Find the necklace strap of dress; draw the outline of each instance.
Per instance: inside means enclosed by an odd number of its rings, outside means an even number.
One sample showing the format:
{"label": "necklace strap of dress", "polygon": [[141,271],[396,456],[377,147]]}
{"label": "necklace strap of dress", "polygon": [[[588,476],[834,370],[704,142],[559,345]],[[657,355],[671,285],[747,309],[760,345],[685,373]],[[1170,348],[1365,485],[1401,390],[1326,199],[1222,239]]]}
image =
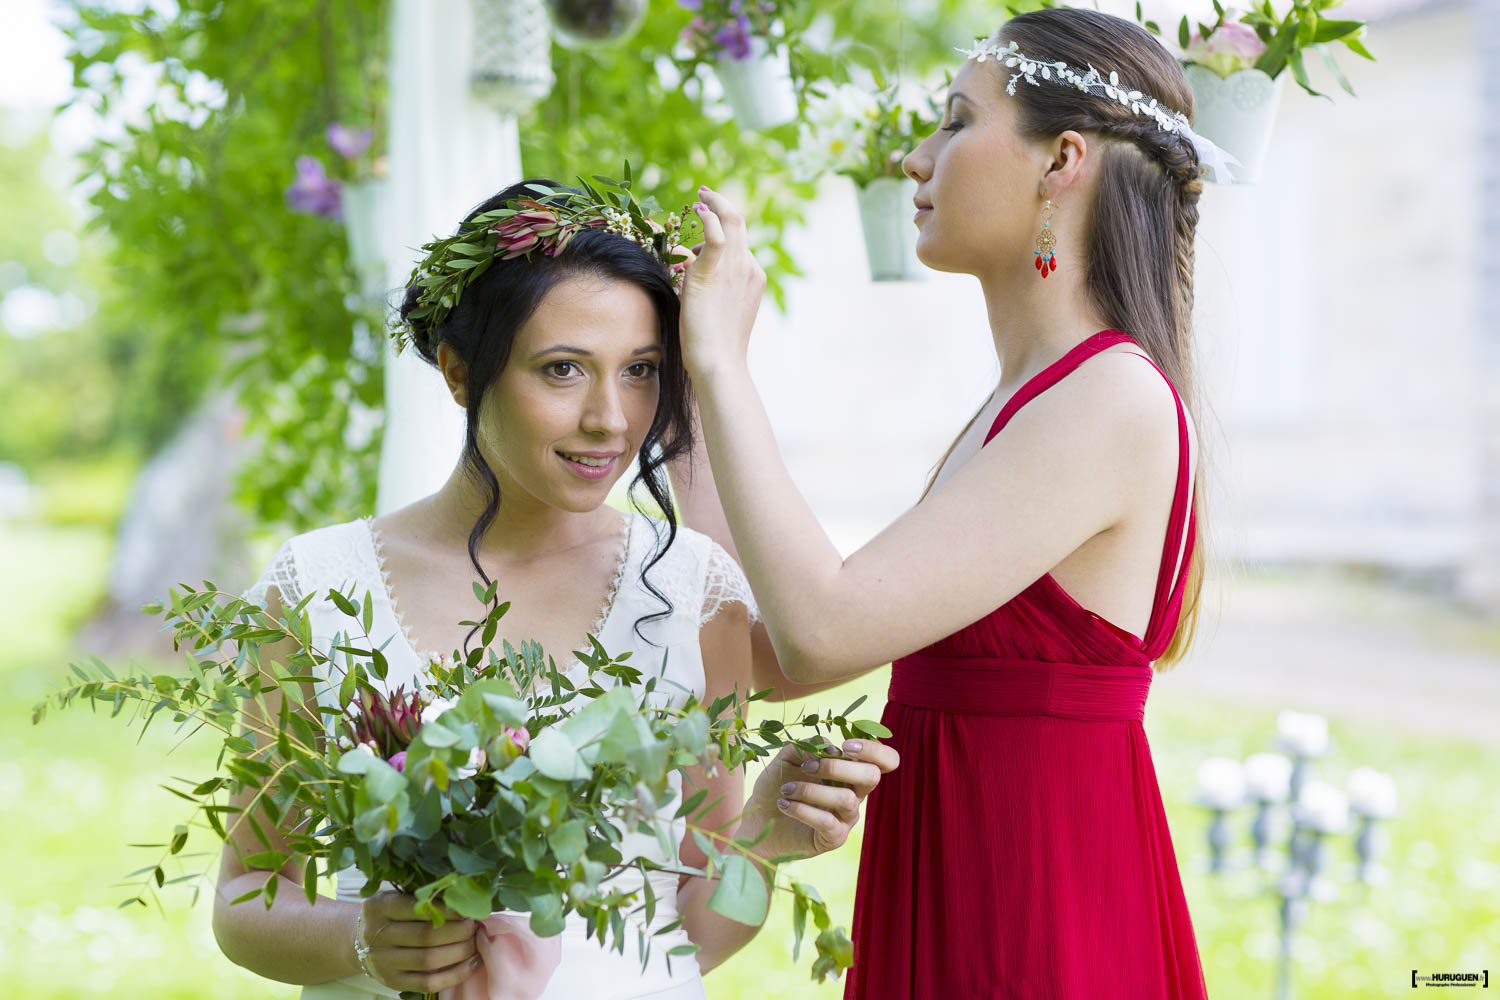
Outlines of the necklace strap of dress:
{"label": "necklace strap of dress", "polygon": [[1106,330],[1095,334],[1081,342],[1056,361],[1028,380],[1007,402],[995,419],[985,439],[985,445],[1004,428],[1017,411],[1068,375],[1086,360],[1107,349],[1121,343],[1134,342],[1130,336],[1120,331]]}

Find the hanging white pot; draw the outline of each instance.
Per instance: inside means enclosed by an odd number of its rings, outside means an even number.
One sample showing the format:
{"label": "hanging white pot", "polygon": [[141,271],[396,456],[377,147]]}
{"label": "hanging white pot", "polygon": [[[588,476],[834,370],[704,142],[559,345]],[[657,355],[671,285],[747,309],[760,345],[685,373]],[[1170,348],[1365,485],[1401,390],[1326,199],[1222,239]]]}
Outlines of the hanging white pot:
{"label": "hanging white pot", "polygon": [[755,36],[750,39],[750,55],[741,59],[722,53],[716,60],[714,70],[737,121],[749,130],[764,130],[793,121],[798,115],[797,98],[791,75],[788,54],[785,46],[773,53],[764,37]]}
{"label": "hanging white pot", "polygon": [[[1260,179],[1287,73],[1281,73],[1274,80],[1262,71],[1255,69],[1239,70],[1225,79],[1207,67],[1189,63],[1183,68],[1194,92],[1196,107],[1195,131],[1229,152],[1240,164],[1232,167],[1234,183],[1255,183]],[[1214,177],[1216,181],[1223,183],[1225,179]]]}
{"label": "hanging white pot", "polygon": [[384,179],[371,179],[344,185],[340,195],[343,220],[349,245],[351,262],[358,276],[361,294],[371,300],[380,298],[385,291],[386,276],[383,252],[383,221],[386,217],[385,198],[388,182]]}
{"label": "hanging white pot", "polygon": [[917,229],[913,221],[916,182],[909,178],[884,177],[876,179],[856,189],[871,279],[878,282],[924,279],[927,272],[918,261],[915,250]]}
{"label": "hanging white pot", "polygon": [[503,114],[518,115],[549,94],[554,81],[551,59],[549,19],[542,0],[473,0],[473,29],[471,53],[470,86],[474,95]]}

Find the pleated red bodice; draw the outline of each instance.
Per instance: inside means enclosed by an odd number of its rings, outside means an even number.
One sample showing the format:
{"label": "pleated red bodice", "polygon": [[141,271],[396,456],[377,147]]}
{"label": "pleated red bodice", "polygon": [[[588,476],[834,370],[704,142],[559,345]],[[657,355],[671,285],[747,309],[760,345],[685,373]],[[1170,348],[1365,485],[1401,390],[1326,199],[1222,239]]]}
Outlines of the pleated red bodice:
{"label": "pleated red bodice", "polygon": [[[1155,659],[1168,647],[1180,617],[1184,583],[1195,540],[1186,415],[1173,386],[1178,410],[1180,467],[1147,631],[1139,638],[1082,607],[1048,573],[986,617],[894,664],[885,721],[903,763],[869,798],[854,921],[855,964],[846,981],[846,1000],[1114,997],[1147,1000],[1205,997],[1206,990],[1142,720]],[[1020,408],[1096,354],[1132,338],[1106,330],[1085,341],[1025,384],[1001,410],[984,441],[994,438]]]}

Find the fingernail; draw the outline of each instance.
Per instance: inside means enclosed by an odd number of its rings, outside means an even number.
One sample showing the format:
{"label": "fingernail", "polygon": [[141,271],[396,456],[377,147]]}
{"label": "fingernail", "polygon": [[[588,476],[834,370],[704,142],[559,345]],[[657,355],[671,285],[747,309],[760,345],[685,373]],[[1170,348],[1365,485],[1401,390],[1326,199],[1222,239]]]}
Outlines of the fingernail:
{"label": "fingernail", "polygon": [[796,790],[796,783],[786,783],[781,786],[780,791],[783,795],[789,795]]}
{"label": "fingernail", "polygon": [[850,740],[843,743],[843,748],[846,752],[853,753],[861,752],[863,745],[862,741],[856,740]]}
{"label": "fingernail", "polygon": [[699,189],[700,193],[707,193],[710,189],[705,185],[700,185]]}
{"label": "fingernail", "polygon": [[800,766],[803,771],[809,773],[814,773],[818,771],[820,763],[817,759],[810,759],[803,762]]}
{"label": "fingernail", "polygon": [[785,799],[778,799],[777,804],[780,809],[785,810],[789,809],[790,805],[789,801]]}

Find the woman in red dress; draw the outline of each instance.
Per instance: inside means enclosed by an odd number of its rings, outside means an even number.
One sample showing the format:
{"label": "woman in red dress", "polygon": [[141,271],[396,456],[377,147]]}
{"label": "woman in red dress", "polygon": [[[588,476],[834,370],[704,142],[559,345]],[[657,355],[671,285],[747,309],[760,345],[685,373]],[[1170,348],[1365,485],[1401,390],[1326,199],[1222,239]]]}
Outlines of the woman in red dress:
{"label": "woman in red dress", "polygon": [[[1152,675],[1181,656],[1191,635],[1202,564],[1190,325],[1200,160],[1212,149],[1191,133],[1192,94],[1175,60],[1136,24],[1087,9],[1050,9],[1015,17],[965,63],[953,81],[941,127],[905,157],[904,171],[917,181],[918,256],[931,268],[976,275],[984,293],[1002,377],[992,398],[955,442],[920,503],[848,559],[838,554],[789,478],[745,363],[746,346],[764,285],[735,206],[704,188],[705,246],[686,277],[681,332],[724,516],[758,600],[779,667],[791,684],[823,685],[894,660],[886,722],[902,764],[871,797],[854,920],[855,966],[847,979],[846,998],[1195,998],[1207,995],[1142,719]],[[808,802],[838,808],[838,787],[792,782],[781,807],[794,817]]]}

